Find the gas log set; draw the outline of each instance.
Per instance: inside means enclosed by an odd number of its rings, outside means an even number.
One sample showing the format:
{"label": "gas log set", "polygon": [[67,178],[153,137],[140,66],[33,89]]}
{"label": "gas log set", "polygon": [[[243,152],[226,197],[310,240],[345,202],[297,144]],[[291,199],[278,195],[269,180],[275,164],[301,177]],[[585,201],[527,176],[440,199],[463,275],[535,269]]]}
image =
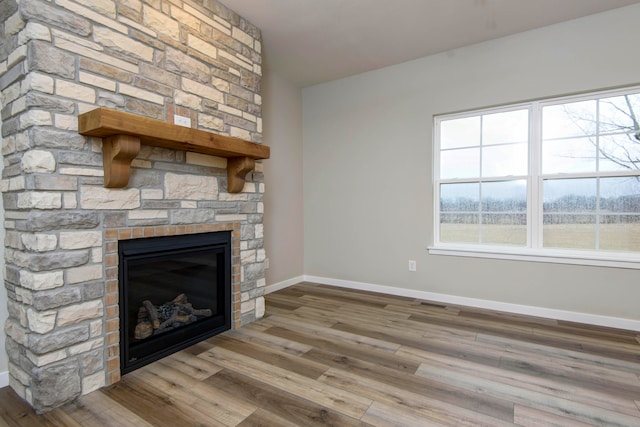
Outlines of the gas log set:
{"label": "gas log set", "polygon": [[138,311],[137,323],[135,329],[134,336],[136,340],[141,340],[187,325],[196,321],[200,318],[212,316],[212,310],[207,308],[201,309],[194,308],[185,294],[181,294],[172,300],[157,306],[154,305],[148,300],[143,301],[141,306]]}

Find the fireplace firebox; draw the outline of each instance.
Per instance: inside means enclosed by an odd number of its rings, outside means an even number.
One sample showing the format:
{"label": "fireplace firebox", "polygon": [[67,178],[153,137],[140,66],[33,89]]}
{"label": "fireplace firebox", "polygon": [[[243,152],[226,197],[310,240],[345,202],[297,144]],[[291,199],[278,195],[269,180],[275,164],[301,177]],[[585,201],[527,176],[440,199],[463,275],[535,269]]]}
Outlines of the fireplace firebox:
{"label": "fireplace firebox", "polygon": [[121,373],[125,374],[177,351],[229,329],[231,325],[231,231],[147,238],[120,241],[118,247],[119,259],[120,349]]}

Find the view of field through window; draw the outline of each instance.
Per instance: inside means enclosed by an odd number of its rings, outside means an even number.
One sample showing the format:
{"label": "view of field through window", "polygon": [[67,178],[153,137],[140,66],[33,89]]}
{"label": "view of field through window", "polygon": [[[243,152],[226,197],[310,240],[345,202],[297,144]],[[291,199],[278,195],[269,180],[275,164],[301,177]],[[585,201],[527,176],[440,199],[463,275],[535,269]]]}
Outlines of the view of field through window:
{"label": "view of field through window", "polygon": [[515,108],[465,114],[437,119],[436,123],[438,147],[438,193],[439,242],[531,247],[534,240],[540,248],[580,249],[610,251],[640,252],[640,94],[637,90],[569,101],[563,100],[536,102]]}

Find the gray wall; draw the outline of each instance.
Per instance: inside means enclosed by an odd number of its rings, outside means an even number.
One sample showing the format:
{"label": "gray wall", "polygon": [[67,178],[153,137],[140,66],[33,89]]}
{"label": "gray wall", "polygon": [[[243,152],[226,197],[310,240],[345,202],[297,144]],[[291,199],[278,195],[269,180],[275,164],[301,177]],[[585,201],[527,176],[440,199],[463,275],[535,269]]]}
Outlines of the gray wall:
{"label": "gray wall", "polygon": [[[631,319],[640,319],[640,274],[635,270],[429,255],[425,247],[433,243],[432,160],[432,121],[435,114],[622,85],[640,83],[640,56],[636,55],[640,31],[640,4],[581,19],[428,57],[303,90],[303,114],[305,271],[307,275],[530,306]],[[407,259],[417,259],[417,273],[408,272]]]}
{"label": "gray wall", "polygon": [[271,159],[264,161],[265,185],[265,212],[264,216],[266,253],[270,261],[270,268],[266,271],[267,285],[273,285],[303,275],[303,240],[302,129],[302,105],[301,90],[276,74],[268,73],[263,76],[263,129],[264,143],[271,147]]}

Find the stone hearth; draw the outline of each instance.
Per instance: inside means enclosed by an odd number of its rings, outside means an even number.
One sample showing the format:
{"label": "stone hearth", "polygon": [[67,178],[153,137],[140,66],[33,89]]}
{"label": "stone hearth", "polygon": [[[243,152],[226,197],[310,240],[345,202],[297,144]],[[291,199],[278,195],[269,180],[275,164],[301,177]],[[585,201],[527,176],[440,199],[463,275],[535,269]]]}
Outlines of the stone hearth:
{"label": "stone hearth", "polygon": [[101,106],[173,123],[175,114],[189,118],[193,127],[261,144],[261,36],[258,29],[214,0],[52,0],[8,0],[0,9],[0,30],[5,37],[0,54],[0,84],[2,113],[3,195],[4,208],[6,276],[9,318],[5,326],[11,387],[38,411],[45,411],[119,380],[117,250],[118,240],[224,230],[233,231],[233,324],[235,328],[261,317],[264,309],[263,180],[261,162],[247,177],[243,191],[232,194],[227,191],[226,159],[144,145],[134,160],[128,186],[122,189],[103,188],[102,139],[78,135],[77,115]]}

